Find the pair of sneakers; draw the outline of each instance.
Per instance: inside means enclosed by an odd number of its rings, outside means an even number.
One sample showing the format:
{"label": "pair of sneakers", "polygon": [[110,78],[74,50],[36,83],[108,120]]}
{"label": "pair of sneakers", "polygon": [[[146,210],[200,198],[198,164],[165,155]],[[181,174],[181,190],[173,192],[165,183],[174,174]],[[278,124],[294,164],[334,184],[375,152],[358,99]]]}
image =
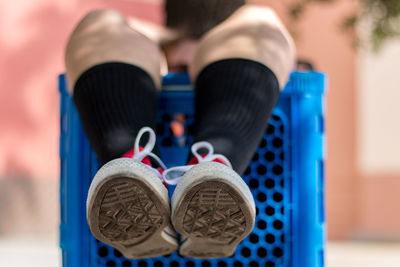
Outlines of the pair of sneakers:
{"label": "pair of sneakers", "polygon": [[[94,236],[99,240],[116,248],[126,257],[135,259],[152,257],[169,254],[179,249],[181,256],[196,258],[219,258],[233,255],[236,247],[253,229],[255,220],[255,206],[253,197],[247,185],[231,167],[229,160],[222,155],[214,154],[212,145],[207,142],[196,143],[192,146],[193,160],[186,166],[179,166],[168,169],[156,155],[151,152],[156,142],[155,132],[147,126],[140,130],[135,141],[134,150],[130,158],[121,158],[113,160],[102,166],[95,176],[90,186],[87,201],[87,221]],[[146,133],[150,134],[148,142],[143,148],[139,147],[140,138]],[[177,184],[170,202],[166,184]],[[153,167],[148,158],[153,158],[160,168]],[[198,150],[205,149],[209,151],[204,155],[200,155]],[[180,241],[176,233],[180,233]]]}

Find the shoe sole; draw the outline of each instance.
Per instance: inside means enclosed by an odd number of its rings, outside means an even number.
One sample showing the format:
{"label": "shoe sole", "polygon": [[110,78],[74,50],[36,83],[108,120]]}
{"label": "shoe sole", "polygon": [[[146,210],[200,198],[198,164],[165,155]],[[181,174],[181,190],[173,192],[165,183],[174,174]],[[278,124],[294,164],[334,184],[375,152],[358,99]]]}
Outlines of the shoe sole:
{"label": "shoe sole", "polygon": [[170,211],[168,191],[157,176],[146,166],[142,163],[129,159],[122,158],[111,161],[102,167],[97,173],[90,186],[87,201],[87,220],[92,233],[99,240],[119,250],[126,258],[135,259],[146,258],[169,254],[179,249],[175,232],[170,230]]}
{"label": "shoe sole", "polygon": [[178,184],[171,201],[172,205],[172,223],[178,233],[187,238],[182,241],[179,252],[182,256],[194,258],[202,258],[204,259],[226,257],[233,255],[237,246],[253,229],[255,222],[255,206],[253,197],[248,187],[239,175],[231,169],[222,164],[213,162],[207,162],[196,165],[184,175]]}

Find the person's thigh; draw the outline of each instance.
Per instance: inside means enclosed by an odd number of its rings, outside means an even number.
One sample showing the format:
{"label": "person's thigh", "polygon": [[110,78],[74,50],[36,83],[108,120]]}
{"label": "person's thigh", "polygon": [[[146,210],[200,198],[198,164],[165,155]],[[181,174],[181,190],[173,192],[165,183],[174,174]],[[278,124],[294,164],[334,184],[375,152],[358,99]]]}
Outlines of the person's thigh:
{"label": "person's thigh", "polygon": [[289,72],[294,68],[295,56],[295,48],[294,43],[288,32],[278,17],[273,10],[265,6],[245,5],[237,10],[226,20],[209,31],[205,35],[200,41],[196,54],[190,68],[192,79],[195,80],[200,72],[207,66],[214,62],[226,59],[239,58],[251,60],[261,63],[271,69],[277,78],[282,89],[287,80]]}
{"label": "person's thigh", "polygon": [[112,62],[119,62],[126,63],[137,66],[147,72],[152,78],[158,88],[160,85],[160,57],[161,53],[159,49],[158,43],[148,38],[128,24],[126,18],[116,11],[108,9],[90,11],[80,22],[75,29],[69,39],[66,50],[65,61],[69,88],[74,88],[75,83],[82,73],[92,67],[103,63]]}

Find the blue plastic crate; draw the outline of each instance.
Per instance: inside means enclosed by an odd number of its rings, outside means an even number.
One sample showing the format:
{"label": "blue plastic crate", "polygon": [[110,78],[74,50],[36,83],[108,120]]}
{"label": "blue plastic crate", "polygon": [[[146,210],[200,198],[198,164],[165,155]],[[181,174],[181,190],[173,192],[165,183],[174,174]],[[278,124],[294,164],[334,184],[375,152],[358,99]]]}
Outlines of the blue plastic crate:
{"label": "blue plastic crate", "polygon": [[[199,267],[210,266],[282,266],[305,267],[324,266],[325,223],[324,210],[324,102],[325,75],[316,72],[300,73],[296,72],[291,75],[290,81],[282,92],[260,145],[243,177],[253,191],[257,209],[256,226],[251,234],[238,246],[234,257],[209,260],[199,260],[181,257],[176,253],[169,256],[140,260],[126,260],[117,250],[96,240],[91,234],[86,222],[85,205],[89,184],[98,168],[97,158],[91,149],[83,131],[72,99],[66,89],[65,77],[61,75],[59,81],[59,90],[61,94],[61,125],[60,147],[61,169],[60,196],[61,210],[60,243],[64,267],[131,266],[195,266]],[[163,86],[170,90],[160,93],[159,118],[157,130],[161,154],[167,165],[184,165],[192,140],[190,135],[193,122],[193,93],[190,89],[190,81],[186,75],[169,75],[163,78]],[[186,119],[185,123],[187,136],[176,137],[171,134],[170,123],[176,114],[184,113]]]}

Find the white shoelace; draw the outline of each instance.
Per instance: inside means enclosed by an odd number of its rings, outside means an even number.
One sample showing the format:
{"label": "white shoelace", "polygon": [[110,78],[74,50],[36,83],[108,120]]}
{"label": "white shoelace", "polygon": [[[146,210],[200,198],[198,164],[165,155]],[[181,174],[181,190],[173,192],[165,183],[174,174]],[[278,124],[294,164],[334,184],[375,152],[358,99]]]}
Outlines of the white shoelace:
{"label": "white shoelace", "polygon": [[[134,154],[132,158],[133,159],[142,162],[143,159],[147,157],[151,157],[155,160],[157,161],[157,162],[163,170],[167,169],[165,165],[158,156],[151,152],[153,149],[155,145],[156,141],[156,135],[154,131],[149,127],[143,127],[139,132],[137,135],[134,146]],[[140,150],[140,145],[139,147],[140,140],[145,133],[149,133],[149,138],[147,143],[143,148],[141,152]],[[161,181],[164,181],[164,177],[160,173],[158,170],[145,164],[145,166],[149,168],[159,177]]]}
{"label": "white shoelace", "polygon": [[[198,142],[192,145],[191,150],[194,156],[195,156],[199,163],[212,161],[216,159],[220,160],[224,164],[232,168],[230,161],[224,156],[220,154],[214,154],[214,149],[212,145],[208,142],[202,141],[204,142]],[[196,165],[186,165],[182,166],[173,167],[168,169],[163,172],[163,180],[168,184],[172,185],[176,185],[185,173]],[[201,149],[205,149],[208,151],[203,158],[198,151]]]}

